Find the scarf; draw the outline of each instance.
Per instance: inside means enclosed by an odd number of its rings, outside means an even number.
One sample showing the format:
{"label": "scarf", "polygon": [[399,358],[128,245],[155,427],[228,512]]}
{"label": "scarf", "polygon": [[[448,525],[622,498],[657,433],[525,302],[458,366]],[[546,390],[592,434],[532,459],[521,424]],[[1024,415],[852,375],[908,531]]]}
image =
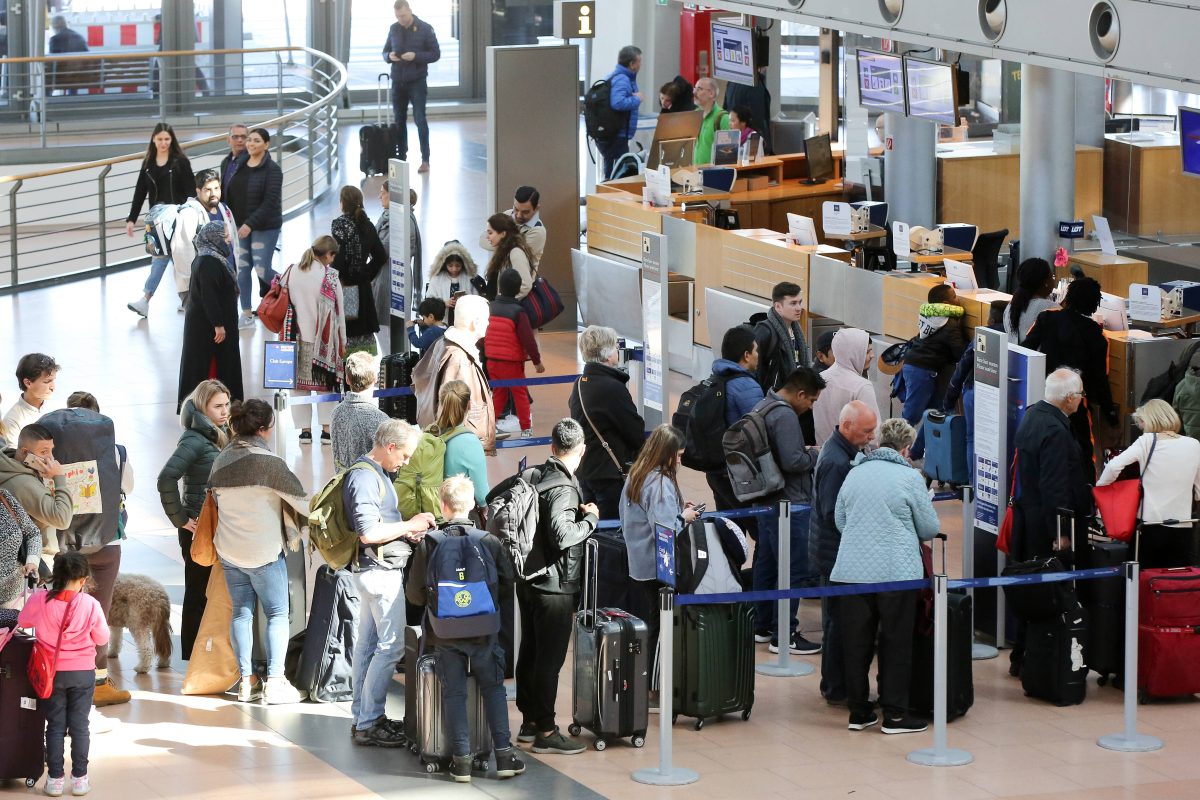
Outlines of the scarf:
{"label": "scarf", "polygon": [[265,443],[257,436],[243,436],[237,438],[219,453],[213,463],[209,484],[209,488],[241,488],[256,486],[269,489],[277,493],[283,501],[284,517],[283,521],[288,548],[293,551],[299,551],[302,535],[307,528],[308,504],[304,487],[281,458],[266,448]]}
{"label": "scarf", "polygon": [[920,306],[919,311],[918,330],[920,339],[925,339],[946,325],[949,319],[963,317],[965,312],[962,307],[950,304],[940,303],[925,303]]}
{"label": "scarf", "polygon": [[335,270],[327,267],[321,286],[318,302],[318,318],[316,340],[313,344],[313,359],[314,367],[324,371],[334,379],[335,385],[341,385],[344,375],[344,358],[346,347],[346,338],[343,311],[338,302],[338,284],[339,278]]}
{"label": "scarf", "polygon": [[359,282],[359,274],[366,264],[360,233],[354,219],[346,214],[335,219],[331,226],[331,233],[339,243],[341,260],[345,267],[344,284],[353,285]]}
{"label": "scarf", "polygon": [[217,259],[228,269],[230,268],[229,259],[229,244],[225,241],[226,229],[223,222],[210,221],[204,224],[196,234],[193,242],[195,246],[197,256],[209,256]]}
{"label": "scarf", "polygon": [[[786,377],[799,366],[808,366],[806,341],[798,323],[786,324],[772,307],[767,313],[767,322],[785,354],[786,369],[781,372],[782,376]],[[795,350],[792,346],[793,338],[804,359],[804,363],[797,363]]]}

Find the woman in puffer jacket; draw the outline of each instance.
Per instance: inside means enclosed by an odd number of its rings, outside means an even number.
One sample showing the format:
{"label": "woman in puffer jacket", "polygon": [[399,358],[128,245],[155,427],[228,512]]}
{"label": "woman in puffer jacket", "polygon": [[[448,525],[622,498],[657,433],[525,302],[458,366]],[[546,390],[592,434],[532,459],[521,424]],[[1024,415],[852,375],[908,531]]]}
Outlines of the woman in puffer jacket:
{"label": "woman in puffer jacket", "polygon": [[[216,380],[204,380],[183,403],[180,419],[184,428],[174,452],[158,475],[158,489],[163,510],[178,530],[178,539],[185,566],[185,589],[182,607],[181,646],[183,660],[189,659],[206,604],[206,591],[211,567],[201,566],[192,561],[190,553],[193,536],[206,493],[213,461],[228,441],[228,422],[230,411],[230,393],[224,384]],[[180,492],[180,479],[184,483],[184,492]]]}
{"label": "woman in puffer jacket", "polygon": [[465,246],[457,240],[449,240],[437,253],[430,265],[430,278],[425,290],[425,297],[433,297],[443,300],[447,307],[447,325],[453,325],[455,305],[459,296],[480,294],[473,281],[478,274],[478,266]]}

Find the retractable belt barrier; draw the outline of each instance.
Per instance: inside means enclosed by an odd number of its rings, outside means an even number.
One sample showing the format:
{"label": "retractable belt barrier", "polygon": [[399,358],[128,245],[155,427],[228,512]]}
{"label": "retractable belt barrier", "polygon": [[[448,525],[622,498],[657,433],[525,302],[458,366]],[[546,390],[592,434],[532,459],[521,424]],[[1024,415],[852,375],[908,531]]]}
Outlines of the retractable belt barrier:
{"label": "retractable belt barrier", "polygon": [[[489,388],[509,388],[521,386],[535,386],[574,383],[581,375],[567,375],[513,379],[508,379],[489,381]],[[294,405],[318,404],[329,402],[339,402],[344,395],[337,393],[329,393],[317,395],[304,395],[289,397],[289,404]],[[399,387],[372,391],[370,396],[374,398],[385,398],[411,395],[415,392],[412,387]]]}

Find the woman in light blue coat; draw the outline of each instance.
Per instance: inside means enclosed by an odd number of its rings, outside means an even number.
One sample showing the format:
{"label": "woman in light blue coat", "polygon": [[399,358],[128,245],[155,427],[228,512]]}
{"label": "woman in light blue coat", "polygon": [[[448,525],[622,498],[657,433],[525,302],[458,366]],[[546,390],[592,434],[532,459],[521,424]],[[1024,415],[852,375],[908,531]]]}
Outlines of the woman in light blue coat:
{"label": "woman in light blue coat", "polygon": [[659,584],[656,578],[655,552],[656,532],[658,526],[668,527],[677,532],[699,516],[692,502],[683,503],[677,480],[677,473],[684,446],[683,435],[675,428],[664,423],[654,430],[631,467],[622,491],[619,510],[634,596],[639,598],[641,607],[634,612],[646,620],[652,642],[656,641],[658,634],[657,613]]}
{"label": "woman in light blue coat", "polygon": [[[909,450],[916,437],[913,427],[902,419],[889,419],[881,426],[879,450],[857,457],[839,493],[835,509],[835,523],[843,535],[830,580],[835,583],[856,584],[916,580],[924,577],[919,543],[933,538],[939,532],[939,522],[922,477],[908,460]],[[892,734],[924,731],[926,723],[907,714],[914,626],[918,591],[914,589],[842,596],[837,599],[838,624],[842,635],[850,730],[863,730],[880,722],[869,698],[869,669],[879,642],[879,705],[883,712],[883,732]]]}

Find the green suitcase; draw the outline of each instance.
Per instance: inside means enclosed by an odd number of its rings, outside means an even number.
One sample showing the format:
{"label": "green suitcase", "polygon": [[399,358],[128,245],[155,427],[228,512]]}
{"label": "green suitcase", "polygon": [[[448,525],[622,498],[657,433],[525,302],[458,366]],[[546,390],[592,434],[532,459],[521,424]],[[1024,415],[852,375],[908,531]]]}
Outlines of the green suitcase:
{"label": "green suitcase", "polygon": [[755,660],[753,632],[754,618],[752,606],[747,603],[678,606],[674,619],[674,662],[673,723],[680,715],[696,718],[695,729],[700,730],[708,718],[740,712],[744,720],[749,718],[754,700]]}

